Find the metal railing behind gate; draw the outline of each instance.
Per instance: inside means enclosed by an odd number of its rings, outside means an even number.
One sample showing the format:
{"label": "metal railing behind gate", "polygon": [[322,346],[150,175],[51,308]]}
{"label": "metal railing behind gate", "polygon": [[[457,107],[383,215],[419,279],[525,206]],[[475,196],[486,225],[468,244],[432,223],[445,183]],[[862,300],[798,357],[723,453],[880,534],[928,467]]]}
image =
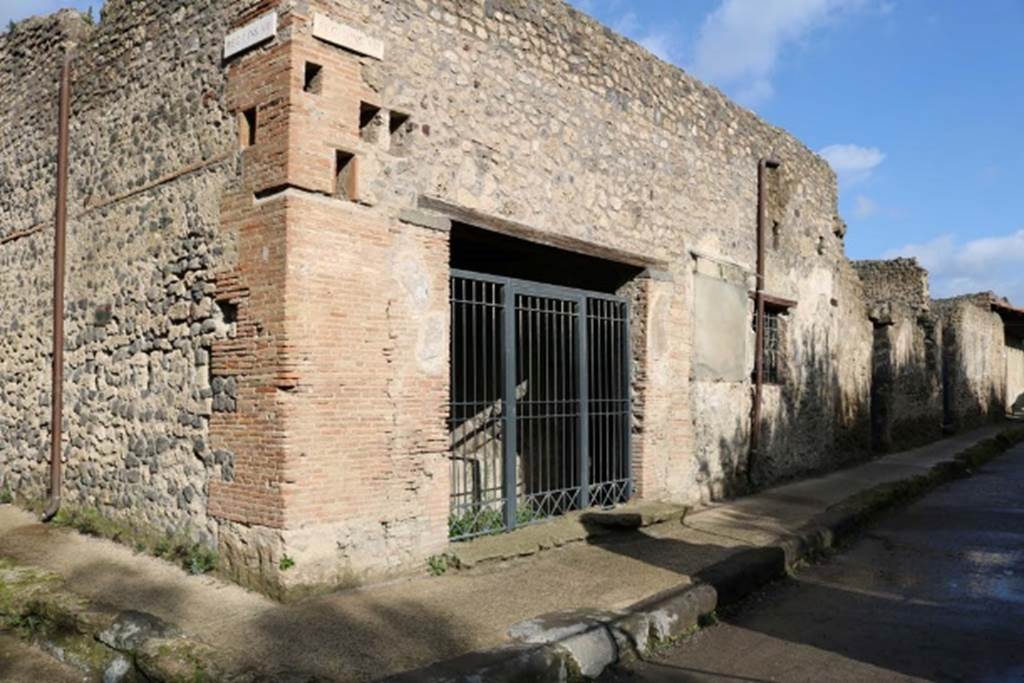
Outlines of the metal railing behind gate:
{"label": "metal railing behind gate", "polygon": [[452,539],[462,539],[501,531],[593,505],[607,506],[627,500],[631,494],[629,438],[630,410],[628,303],[619,297],[457,270],[451,277],[451,397],[449,424],[451,439],[451,488],[449,529]]}
{"label": "metal railing behind gate", "polygon": [[628,332],[628,306],[625,302],[606,299],[589,299],[587,303],[590,388],[590,467],[591,475],[590,500],[592,505],[605,507],[619,503],[630,497],[632,483],[629,458],[631,414],[630,387],[630,364]]}

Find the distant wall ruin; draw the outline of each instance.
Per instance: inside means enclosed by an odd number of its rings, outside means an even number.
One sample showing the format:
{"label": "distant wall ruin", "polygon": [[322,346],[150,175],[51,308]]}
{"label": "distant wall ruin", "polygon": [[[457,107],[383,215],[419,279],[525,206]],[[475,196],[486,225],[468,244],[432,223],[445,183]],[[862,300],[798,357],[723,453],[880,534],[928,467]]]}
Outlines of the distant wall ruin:
{"label": "distant wall ruin", "polygon": [[924,443],[940,437],[943,421],[942,376],[942,327],[937,316],[931,311],[927,271],[910,258],[886,261],[855,261],[854,266],[864,286],[866,304],[873,327],[871,414],[873,450],[884,452]]}
{"label": "distant wall ruin", "polygon": [[943,330],[944,387],[945,421],[950,429],[967,429],[1002,417],[1008,410],[1007,372],[1008,352],[1006,326],[1001,316],[993,308],[993,294],[983,293],[933,301],[932,307],[939,314]]}

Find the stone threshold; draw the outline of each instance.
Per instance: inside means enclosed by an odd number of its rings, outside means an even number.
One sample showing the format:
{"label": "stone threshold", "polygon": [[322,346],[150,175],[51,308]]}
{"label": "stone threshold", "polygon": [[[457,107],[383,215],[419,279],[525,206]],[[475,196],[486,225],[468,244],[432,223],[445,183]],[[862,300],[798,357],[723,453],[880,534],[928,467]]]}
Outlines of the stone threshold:
{"label": "stone threshold", "polygon": [[470,569],[485,564],[529,556],[546,550],[619,532],[627,532],[671,521],[682,521],[689,510],[689,506],[658,501],[637,500],[607,509],[594,509],[572,512],[562,516],[506,532],[451,544],[449,554],[454,560],[453,565],[460,569]]}

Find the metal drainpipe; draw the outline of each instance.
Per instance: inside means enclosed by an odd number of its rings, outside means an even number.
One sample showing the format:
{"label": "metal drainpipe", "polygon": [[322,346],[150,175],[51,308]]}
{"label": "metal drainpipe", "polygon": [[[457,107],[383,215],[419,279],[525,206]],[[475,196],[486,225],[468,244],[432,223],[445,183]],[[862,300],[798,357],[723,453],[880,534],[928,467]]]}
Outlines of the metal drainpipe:
{"label": "metal drainpipe", "polygon": [[756,234],[757,248],[755,306],[756,327],[755,332],[755,342],[754,393],[751,420],[750,451],[747,466],[748,481],[753,482],[753,465],[760,448],[761,414],[764,374],[763,361],[764,307],[765,279],[765,226],[766,220],[765,193],[765,180],[766,170],[778,168],[780,162],[769,159],[762,159],[758,162],[757,183],[757,205]]}
{"label": "metal drainpipe", "polygon": [[66,234],[69,152],[70,86],[71,55],[65,54],[61,74],[58,125],[58,151],[54,249],[53,320],[53,336],[51,406],[50,491],[49,500],[42,514],[42,521],[47,522],[55,516],[61,505],[62,477],[62,417],[63,395],[65,245]]}

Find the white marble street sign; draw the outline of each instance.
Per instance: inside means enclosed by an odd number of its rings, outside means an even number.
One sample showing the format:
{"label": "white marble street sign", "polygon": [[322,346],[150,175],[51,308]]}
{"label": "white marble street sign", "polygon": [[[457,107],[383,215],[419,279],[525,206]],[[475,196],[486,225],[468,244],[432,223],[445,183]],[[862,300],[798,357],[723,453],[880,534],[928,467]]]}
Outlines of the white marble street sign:
{"label": "white marble street sign", "polygon": [[276,37],[278,22],[278,16],[276,11],[271,11],[240,28],[230,33],[225,37],[224,58],[227,59],[264,41]]}

